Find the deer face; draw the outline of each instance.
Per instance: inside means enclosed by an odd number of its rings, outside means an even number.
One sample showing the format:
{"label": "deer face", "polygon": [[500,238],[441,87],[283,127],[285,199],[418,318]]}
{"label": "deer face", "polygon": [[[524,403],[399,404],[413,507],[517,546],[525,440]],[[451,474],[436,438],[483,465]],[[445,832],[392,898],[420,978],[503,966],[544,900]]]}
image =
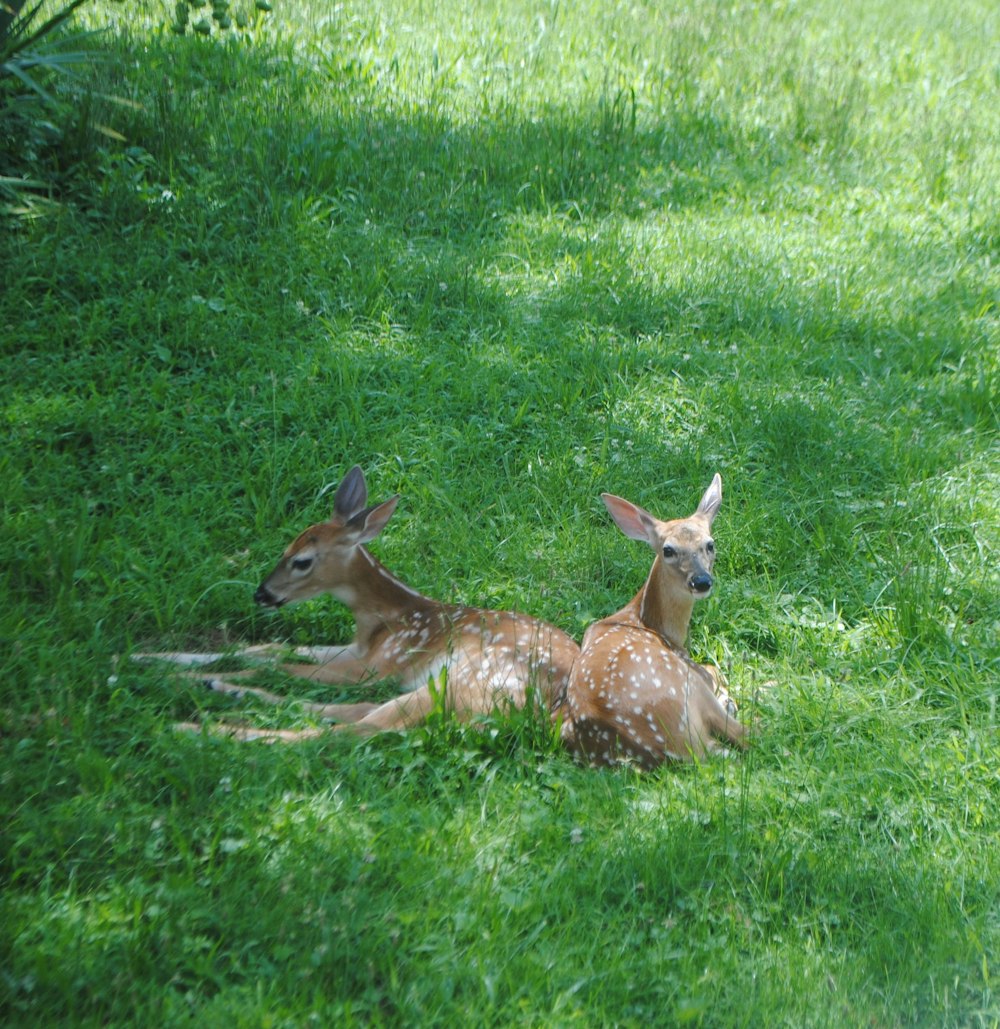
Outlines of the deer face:
{"label": "deer face", "polygon": [[334,512],[331,520],[313,525],[298,536],[287,548],[278,564],[256,590],[254,598],[258,604],[275,608],[330,592],[348,605],[356,598],[352,583],[361,547],[380,533],[392,515],[399,500],[398,495],[378,505],[366,507],[367,491],[360,468],[355,466],[343,480],[334,498]]}
{"label": "deer face", "polygon": [[708,597],[713,586],[712,570],[716,556],[714,540],[704,519],[693,518],[669,523],[657,523],[658,549],[658,561],[663,565],[662,574],[673,586],[672,592],[688,592],[697,599]]}
{"label": "deer face", "polygon": [[609,512],[622,532],[630,538],[646,542],[656,554],[653,576],[666,594],[677,598],[700,599],[708,596],[713,586],[712,570],[716,554],[710,527],[721,503],[721,477],[715,474],[710,486],[703,496],[695,513],[688,518],[665,522],[656,518],[643,509],[619,497],[609,494],[602,495]]}
{"label": "deer face", "polygon": [[338,568],[346,569],[351,546],[338,545],[337,535],[342,535],[342,528],[332,523],[321,523],[311,527],[297,537],[289,546],[278,563],[254,593],[255,602],[263,606],[278,608],[285,604],[308,599],[332,590],[342,583],[343,574],[337,574]]}

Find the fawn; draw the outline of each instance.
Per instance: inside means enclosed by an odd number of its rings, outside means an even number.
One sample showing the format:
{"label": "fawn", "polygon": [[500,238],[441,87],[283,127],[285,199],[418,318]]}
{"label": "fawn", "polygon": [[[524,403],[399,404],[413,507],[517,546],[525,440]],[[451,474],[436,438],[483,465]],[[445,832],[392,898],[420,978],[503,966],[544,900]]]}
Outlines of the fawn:
{"label": "fawn", "polygon": [[694,603],[711,593],[715,546],[709,530],[722,500],[721,477],[716,474],[693,515],[685,519],[662,522],[641,508],[613,494],[601,495],[617,527],[629,538],[649,543],[656,555],[646,583],[624,608],[587,628],[567,692],[567,745],[595,766],[630,760],[647,769],[669,760],[693,760],[720,748],[720,740],[743,749],[748,741],[745,728],[735,719],[735,707],[723,688],[717,669],[692,661],[684,647]]}
{"label": "fawn", "polygon": [[[409,728],[423,721],[434,710],[438,681],[443,681],[445,706],[464,721],[487,713],[505,702],[521,707],[531,686],[554,716],[561,705],[579,647],[571,637],[554,626],[530,616],[440,603],[410,588],[378,562],[365,546],[382,531],[396,508],[399,496],[367,507],[367,488],[361,468],[354,466],[335,491],[332,517],[305,530],[288,546],[277,565],[255,592],[255,602],[274,609],[329,592],[351,609],[357,626],[353,640],[346,645],[298,648],[294,655],[312,663],[284,663],[278,667],[291,675],[324,683],[356,685],[371,681],[394,680],[403,694],[383,703],[334,704],[306,703],[301,706],[319,718],[342,723],[330,728],[367,734]],[[224,726],[214,731],[241,739],[293,741],[317,736],[331,730],[322,728],[293,731]],[[247,672],[225,676],[196,674],[213,690],[238,696],[249,693],[274,704],[285,699],[263,689],[231,682]],[[137,654],[139,660],[157,659],[188,667],[203,666],[230,654]],[[281,646],[265,645],[245,649],[232,656],[261,660],[283,652]],[[198,726],[186,723],[178,728],[198,730]]]}

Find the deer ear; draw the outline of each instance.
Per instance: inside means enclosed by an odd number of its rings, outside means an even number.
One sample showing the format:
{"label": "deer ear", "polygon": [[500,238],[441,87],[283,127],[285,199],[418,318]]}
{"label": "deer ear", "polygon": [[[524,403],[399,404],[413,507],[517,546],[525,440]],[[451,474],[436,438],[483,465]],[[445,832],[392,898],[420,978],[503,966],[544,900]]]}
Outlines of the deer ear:
{"label": "deer ear", "polygon": [[716,472],[710,485],[704,494],[694,515],[704,517],[711,525],[719,509],[722,499],[722,483],[720,475]]}
{"label": "deer ear", "polygon": [[602,493],[602,498],[611,516],[621,531],[630,538],[639,541],[648,543],[654,547],[658,545],[655,529],[655,521],[648,512],[624,499],[609,493]]}
{"label": "deer ear", "polygon": [[355,544],[364,544],[374,539],[383,529],[391,517],[401,497],[397,495],[378,505],[358,511],[348,522],[348,527],[357,534]]}
{"label": "deer ear", "polygon": [[367,501],[367,488],[363,472],[359,465],[355,465],[347,473],[337,489],[334,499],[334,517],[346,522],[364,508]]}

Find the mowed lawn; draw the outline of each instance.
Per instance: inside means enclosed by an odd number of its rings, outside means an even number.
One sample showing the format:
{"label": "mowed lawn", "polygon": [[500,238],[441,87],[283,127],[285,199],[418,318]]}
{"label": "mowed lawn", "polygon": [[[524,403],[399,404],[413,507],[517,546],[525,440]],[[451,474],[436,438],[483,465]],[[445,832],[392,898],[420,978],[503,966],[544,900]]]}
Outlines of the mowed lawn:
{"label": "mowed lawn", "polygon": [[[1000,1021],[1000,452],[997,415],[1000,380],[1000,11],[993,2],[625,3],[280,0],[224,34],[171,33],[173,6],[93,0],[71,24],[106,31],[85,42],[105,54],[49,88],[66,101],[24,137],[0,127],[37,200],[0,221],[0,576],[0,1021],[10,1026],[997,1026]],[[299,729],[315,724],[301,705],[234,701],[128,657],[146,649],[228,650],[256,642],[346,643],[351,615],[330,597],[267,613],[252,594],[295,533],[330,514],[334,487],[355,462],[365,469],[373,502],[403,496],[373,552],[408,583],[437,599],[531,612],[576,636],[642,586],[652,554],[617,531],[598,495],[610,490],[667,519],[690,514],[716,471],[723,476],[715,591],[695,609],[690,651],[722,668],[755,739],[747,755],[652,771],[585,769],[563,753],[540,711],[498,715],[471,729],[439,716],[412,733],[270,746],[173,731],[178,720]],[[336,701],[391,695],[391,689],[292,688],[300,698]]]}

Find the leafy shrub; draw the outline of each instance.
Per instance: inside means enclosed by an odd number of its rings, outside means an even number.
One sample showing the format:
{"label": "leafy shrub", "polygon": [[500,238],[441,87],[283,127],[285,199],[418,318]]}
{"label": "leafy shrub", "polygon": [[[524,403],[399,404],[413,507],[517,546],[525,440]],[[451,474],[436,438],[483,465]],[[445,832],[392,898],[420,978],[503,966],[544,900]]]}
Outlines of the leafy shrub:
{"label": "leafy shrub", "polygon": [[51,193],[52,182],[38,176],[45,162],[43,155],[57,149],[63,138],[62,125],[66,125],[70,99],[76,96],[80,88],[79,68],[101,57],[89,44],[96,33],[89,31],[68,34],[63,31],[73,14],[87,0],[74,0],[43,20],[41,2],[24,11],[25,0],[3,0],[0,10],[0,212],[29,213],[37,201],[38,193]]}

